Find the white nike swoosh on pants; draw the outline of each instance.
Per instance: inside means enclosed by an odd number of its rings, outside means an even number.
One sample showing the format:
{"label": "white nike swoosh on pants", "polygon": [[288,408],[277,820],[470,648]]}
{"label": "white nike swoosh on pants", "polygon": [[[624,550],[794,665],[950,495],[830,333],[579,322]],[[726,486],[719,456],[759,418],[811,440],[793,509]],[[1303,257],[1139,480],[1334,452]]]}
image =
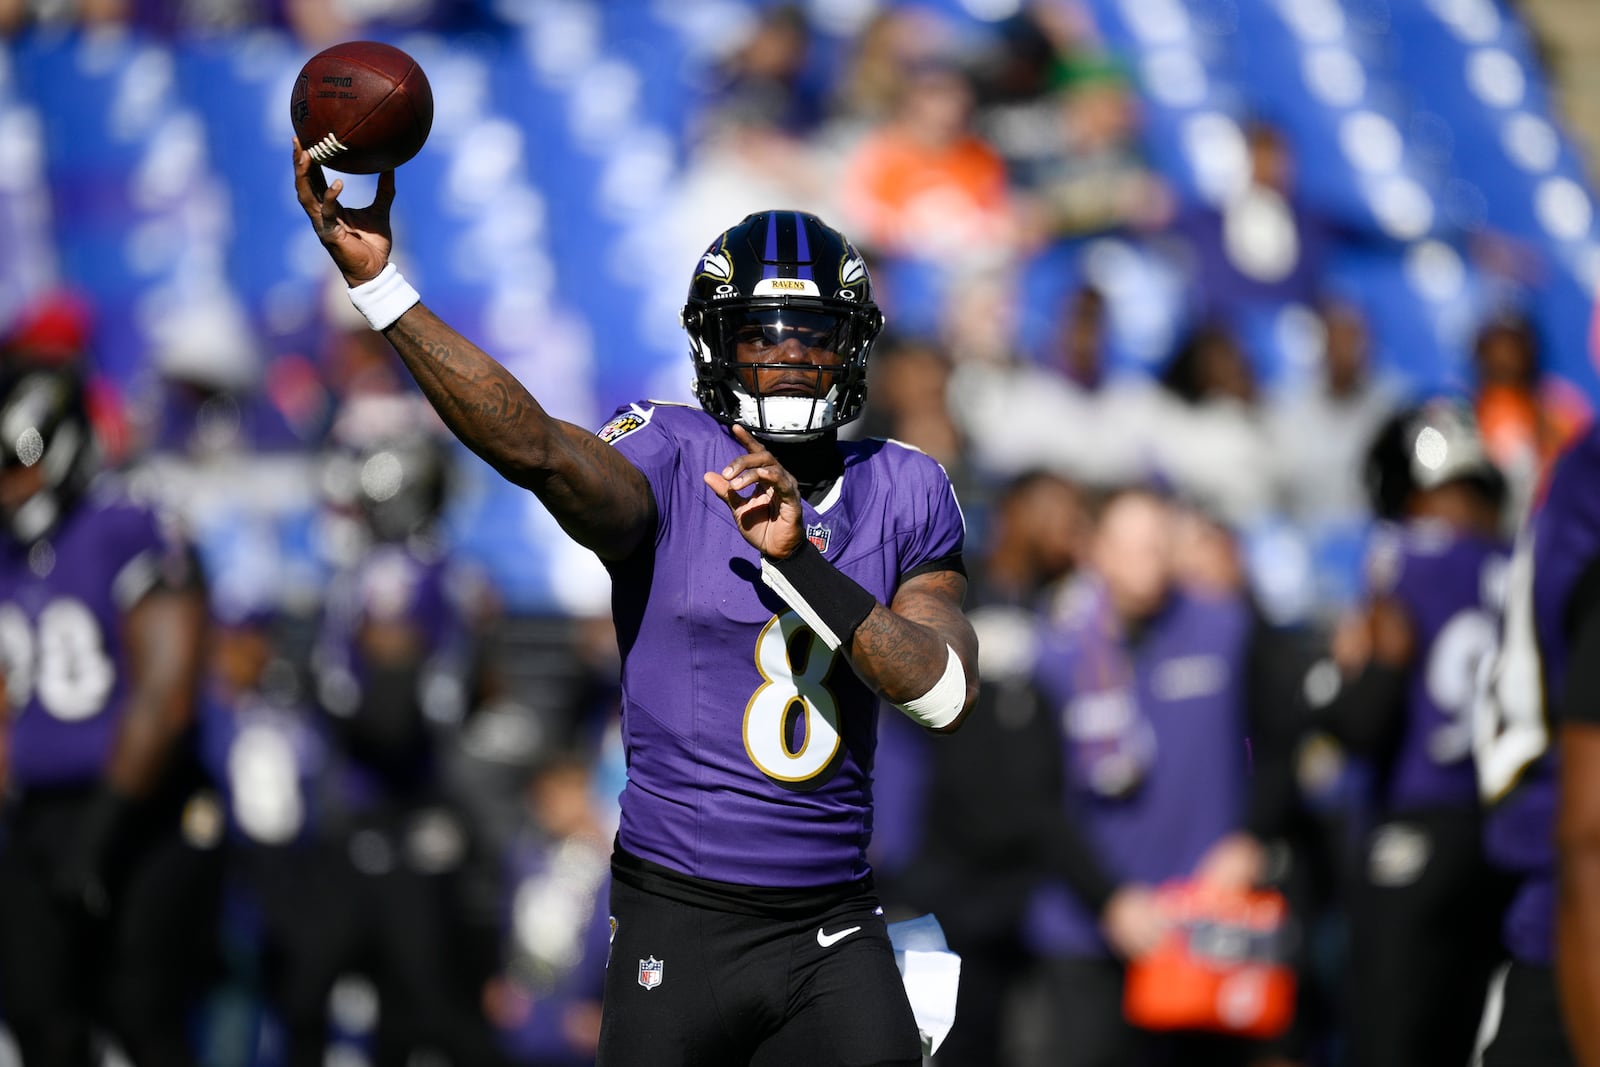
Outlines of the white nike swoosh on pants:
{"label": "white nike swoosh on pants", "polygon": [[861,929],[861,926],[854,926],[830,935],[825,933],[823,929],[819,928],[817,934],[817,943],[824,948],[828,948]]}

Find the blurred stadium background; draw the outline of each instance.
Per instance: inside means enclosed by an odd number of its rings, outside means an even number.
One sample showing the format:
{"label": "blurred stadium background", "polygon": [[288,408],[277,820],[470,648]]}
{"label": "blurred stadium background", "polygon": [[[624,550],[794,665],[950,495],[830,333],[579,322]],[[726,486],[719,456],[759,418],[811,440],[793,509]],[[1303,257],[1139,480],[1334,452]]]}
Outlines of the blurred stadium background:
{"label": "blurred stadium background", "polygon": [[[555,414],[594,427],[630,399],[690,400],[691,372],[677,314],[692,266],[707,240],[751,210],[785,204],[818,210],[868,249],[891,327],[885,351],[932,350],[934,369],[882,381],[880,429],[917,441],[953,468],[981,552],[988,494],[1016,471],[1044,463],[1089,483],[1103,437],[1075,442],[1069,417],[1009,403],[1043,380],[1093,393],[1104,378],[1167,385],[1148,434],[1169,442],[1129,446],[1238,536],[1254,592],[1276,622],[1321,627],[1354,598],[1368,519],[1364,503],[1315,507],[1326,470],[1358,486],[1359,440],[1293,440],[1298,399],[1325,389],[1341,313],[1360,322],[1359,350],[1386,404],[1443,390],[1471,397],[1526,492],[1551,442],[1600,400],[1591,317],[1600,259],[1590,148],[1600,131],[1600,10],[1578,0],[805,0],[0,0],[0,336],[14,347],[79,352],[96,376],[97,408],[113,459],[156,480],[196,527],[219,601],[313,614],[322,578],[317,461],[340,403],[379,359],[292,196],[287,99],[301,63],[325,44],[360,36],[391,42],[419,58],[436,94],[432,138],[398,174],[397,259],[432,308],[509,366]],[[584,626],[607,613],[604,571],[569,544],[539,506],[462,452],[448,519],[455,546],[483,569],[504,613],[496,635],[514,703],[571,711],[594,637]],[[971,96],[949,105],[981,146],[930,177],[885,176],[880,140],[898,127],[937,131],[951,73]],[[1173,364],[1203,328],[1225,331],[1244,358],[1244,385],[1181,383]],[[1501,411],[1483,338],[1508,322],[1527,322],[1523,395]],[[1101,373],[1072,366],[1062,334],[1086,288],[1097,296]],[[538,743],[514,731],[477,740],[525,754]],[[347,202],[366,203],[373,179],[348,178]],[[1001,185],[984,185],[983,162],[1003,165]],[[1158,461],[1188,451],[1206,467]],[[1267,151],[1287,177],[1260,173]]]}

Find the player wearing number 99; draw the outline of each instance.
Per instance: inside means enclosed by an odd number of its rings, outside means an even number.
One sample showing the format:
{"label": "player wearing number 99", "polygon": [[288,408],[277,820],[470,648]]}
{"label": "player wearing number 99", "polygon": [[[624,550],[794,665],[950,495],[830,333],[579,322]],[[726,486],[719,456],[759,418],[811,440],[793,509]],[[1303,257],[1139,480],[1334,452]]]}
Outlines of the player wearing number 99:
{"label": "player wearing number 99", "polygon": [[1380,526],[1369,554],[1367,603],[1336,636],[1334,652],[1349,679],[1323,714],[1327,727],[1373,767],[1373,819],[1352,885],[1352,1062],[1363,1067],[1457,1067],[1469,1058],[1494,957],[1499,896],[1482,859],[1481,828],[1472,758],[1471,711],[1478,666],[1492,651],[1508,553],[1499,533],[1504,481],[1486,455],[1470,411],[1454,401],[1439,399],[1395,415],[1379,432],[1368,454],[1367,479]]}
{"label": "player wearing number 99", "polygon": [[217,869],[215,857],[193,833],[209,828],[191,741],[205,598],[191,551],[156,515],[103,480],[90,485],[95,449],[75,373],[57,369],[9,371],[0,391],[0,660],[8,713],[9,791],[0,861],[0,1002],[28,1065],[89,1065],[92,1029],[108,1030],[137,1065],[194,1063],[187,1022]]}
{"label": "player wearing number 99", "polygon": [[622,410],[596,434],[550,417],[509,372],[437,318],[387,264],[393,173],[381,175],[373,206],[348,210],[297,144],[295,158],[298,198],[370,322],[386,336],[451,429],[506,478],[535,492],[569,534],[609,566],[621,656],[628,772],[613,863],[612,936],[599,1063],[920,1064],[920,1043],[864,859],[872,825],[872,769],[879,698],[932,729],[954,730],[976,696],[976,640],[964,614],[963,521],[945,472],[930,458],[896,443],[839,441],[837,428],[861,414],[868,356],[881,322],[864,262],[844,237],[810,214],[776,211],[751,215],[716,239],[695,266],[683,322],[689,336],[700,408],[638,402]]}
{"label": "player wearing number 99", "polygon": [[1489,674],[1476,737],[1479,780],[1487,804],[1486,849],[1492,861],[1515,876],[1516,888],[1502,928],[1509,959],[1497,1032],[1483,1055],[1483,1067],[1592,1067],[1600,1062],[1600,424],[1593,424],[1555,462],[1518,542],[1511,569],[1500,651]]}

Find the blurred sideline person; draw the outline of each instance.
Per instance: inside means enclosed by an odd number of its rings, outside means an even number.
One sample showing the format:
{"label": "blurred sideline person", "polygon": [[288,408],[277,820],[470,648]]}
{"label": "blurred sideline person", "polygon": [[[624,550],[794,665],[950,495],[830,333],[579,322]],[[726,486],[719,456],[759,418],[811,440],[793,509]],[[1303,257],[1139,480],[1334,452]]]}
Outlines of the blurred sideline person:
{"label": "blurred sideline person", "polygon": [[1468,406],[1440,398],[1393,415],[1376,434],[1366,462],[1374,512],[1384,521],[1369,553],[1367,602],[1335,635],[1333,654],[1347,680],[1315,719],[1373,770],[1372,822],[1360,856],[1351,909],[1350,1014],[1353,1062],[1361,1067],[1456,1067],[1470,1056],[1494,959],[1500,884],[1484,863],[1472,751],[1472,707],[1479,664],[1493,651],[1508,552],[1500,532],[1505,482],[1485,451]]}
{"label": "blurred sideline person", "polygon": [[4,672],[8,793],[0,858],[0,1003],[28,1067],[95,1064],[109,1037],[137,1067],[197,1064],[187,1018],[209,966],[219,868],[214,846],[221,822],[215,802],[205,794],[193,743],[206,607],[202,577],[192,548],[169,523],[106,478],[92,483],[99,462],[76,370],[11,367],[0,393],[0,666]]}
{"label": "blurred sideline person", "polygon": [[1600,423],[1587,428],[1556,461],[1521,534],[1511,568],[1500,651],[1491,670],[1476,737],[1479,781],[1488,809],[1486,845],[1490,860],[1517,879],[1501,931],[1509,959],[1497,1029],[1483,1056],[1484,1067],[1588,1067],[1600,1063],[1600,769],[1600,533]]}
{"label": "blurred sideline person", "polygon": [[1181,588],[1174,572],[1174,516],[1171,504],[1150,489],[1130,488],[1112,492],[1099,509],[1082,573],[1065,594],[1058,618],[1046,634],[1036,663],[1037,680],[1058,723],[1063,769],[1058,822],[1048,832],[1051,878],[1034,897],[1030,925],[1052,995],[1052,1062],[1077,1067],[1123,1067],[1147,1064],[1244,1064],[1253,1052],[1247,1043],[1226,1035],[1181,1032],[1158,1034],[1137,1030],[1123,1018],[1124,963],[1154,951],[1169,927],[1155,888],[1189,876],[1247,887],[1259,877],[1260,849],[1245,833],[1251,612],[1241,596]]}
{"label": "blurred sideline person", "polygon": [[778,210],[751,215],[712,241],[695,268],[682,318],[690,340],[701,408],[639,402],[623,408],[596,434],[549,416],[507,370],[438,319],[388,263],[394,173],[381,174],[373,206],[350,210],[297,143],[294,155],[298,199],[371,323],[382,330],[450,428],[507,479],[534,492],[576,542],[593,550],[610,568],[622,670],[628,772],[613,860],[611,917],[615,925],[598,1061],[610,1065],[647,1061],[918,1065],[919,1030],[896,965],[866,859],[872,824],[872,767],[879,697],[933,730],[956,729],[977,694],[976,640],[964,614],[963,520],[946,474],[931,458],[889,441],[840,442],[836,430],[861,414],[868,355],[882,323],[864,260],[843,236],[812,215]]}

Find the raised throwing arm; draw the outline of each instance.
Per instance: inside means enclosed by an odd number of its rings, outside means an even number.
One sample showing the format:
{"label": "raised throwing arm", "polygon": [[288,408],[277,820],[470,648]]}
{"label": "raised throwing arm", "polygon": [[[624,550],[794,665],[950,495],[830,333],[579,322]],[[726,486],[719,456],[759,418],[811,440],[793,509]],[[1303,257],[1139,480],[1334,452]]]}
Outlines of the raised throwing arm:
{"label": "raised throwing arm", "polygon": [[[418,302],[384,327],[385,335],[444,422],[458,438],[508,480],[535,493],[570,536],[605,559],[619,559],[631,553],[654,530],[657,514],[648,482],[632,464],[585,429],[550,416],[511,372]],[[296,194],[317,234],[349,286],[372,284],[389,264],[391,237],[389,214],[395,193],[394,171],[381,174],[373,204],[356,210],[339,204],[342,180],[329,184],[296,139],[293,147]]]}

